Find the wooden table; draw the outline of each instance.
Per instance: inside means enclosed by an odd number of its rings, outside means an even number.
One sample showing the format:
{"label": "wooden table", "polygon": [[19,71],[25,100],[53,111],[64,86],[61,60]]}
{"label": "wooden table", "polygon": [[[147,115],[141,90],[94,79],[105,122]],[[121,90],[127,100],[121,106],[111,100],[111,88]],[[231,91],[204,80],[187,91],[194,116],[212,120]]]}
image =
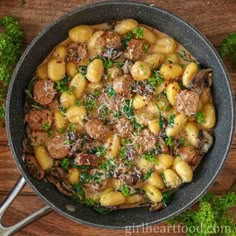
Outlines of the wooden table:
{"label": "wooden table", "polygon": [[[173,12],[198,28],[210,41],[217,48],[227,34],[231,32],[236,32],[236,0],[197,0],[167,0],[163,1],[159,0],[147,0],[147,2],[166,9]],[[29,44],[34,37],[46,26],[67,12],[86,4],[98,2],[94,0],[59,0],[55,1],[47,0],[0,0],[0,17],[7,15],[14,15],[18,17],[25,31],[25,45]],[[78,224],[67,219],[55,212],[54,212],[30,225],[15,235],[19,235],[77,235],[85,236],[92,235],[126,235],[124,231],[114,231],[102,229],[98,229]],[[1,202],[13,186],[20,174],[12,158],[8,145],[5,129],[0,127],[0,200]],[[28,186],[26,186],[5,216],[5,221],[8,225],[18,221],[24,216],[29,214],[44,205],[44,204],[32,191]],[[225,193],[236,180],[236,138],[234,140],[230,154],[224,169],[211,189],[212,192],[219,194]],[[231,64],[227,59],[225,61],[235,93],[236,91],[236,67]],[[131,235],[157,235],[156,233],[140,232]],[[174,235],[174,233],[170,233],[167,235]]]}

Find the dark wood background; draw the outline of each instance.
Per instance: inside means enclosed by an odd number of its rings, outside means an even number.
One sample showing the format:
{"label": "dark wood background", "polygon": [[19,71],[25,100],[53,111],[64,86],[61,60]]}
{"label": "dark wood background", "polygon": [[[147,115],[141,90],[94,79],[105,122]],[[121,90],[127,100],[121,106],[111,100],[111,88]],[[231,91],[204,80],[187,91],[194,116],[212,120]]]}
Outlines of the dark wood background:
{"label": "dark wood background", "polygon": [[[145,1],[173,12],[198,28],[210,41],[217,48],[228,33],[236,32],[236,0],[187,0],[147,0]],[[67,12],[86,4],[97,2],[93,0],[59,0],[55,1],[47,0],[0,0],[0,17],[7,15],[14,15],[18,17],[25,31],[25,45],[29,44],[34,37],[46,26]],[[102,229],[97,229],[73,222],[67,219],[55,212],[54,212],[30,225],[15,235],[45,235],[79,235],[84,236],[105,235],[126,235],[126,231],[114,231]],[[5,129],[0,127],[0,203],[13,186],[20,174],[12,158],[8,145]],[[32,191],[27,185],[5,215],[4,220],[8,225],[16,222],[26,215],[27,215],[45,205]],[[236,180],[236,139],[234,139],[231,151],[225,167],[210,190],[217,194],[222,194],[226,192]],[[236,93],[236,67],[232,65],[226,58],[225,63],[229,73],[234,90]],[[131,235],[158,235],[156,234],[140,232]],[[169,233],[168,235],[174,235],[174,233]]]}

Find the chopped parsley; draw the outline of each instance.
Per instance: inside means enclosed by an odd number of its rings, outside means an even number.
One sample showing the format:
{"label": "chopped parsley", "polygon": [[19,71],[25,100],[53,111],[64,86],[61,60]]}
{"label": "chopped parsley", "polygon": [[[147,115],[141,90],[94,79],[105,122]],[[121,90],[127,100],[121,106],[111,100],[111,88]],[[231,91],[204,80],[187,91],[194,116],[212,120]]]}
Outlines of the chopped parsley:
{"label": "chopped parsley", "polygon": [[78,106],[82,106],[82,102],[78,99],[77,101],[76,99],[75,105]]}
{"label": "chopped parsley", "polygon": [[107,107],[103,104],[101,105],[100,105],[98,109],[98,113],[99,117],[103,119],[104,121],[106,119],[107,115]]}
{"label": "chopped parsley", "polygon": [[177,53],[179,56],[180,57],[184,60],[188,62],[197,62],[193,59],[192,59],[191,55],[185,51],[183,50],[179,51],[181,52],[177,52]]}
{"label": "chopped parsley", "polygon": [[55,88],[61,93],[62,93],[68,90],[68,77],[65,77],[65,78],[59,81],[56,81],[55,84]]}
{"label": "chopped parsley", "polygon": [[72,186],[76,193],[76,195],[79,195],[80,196],[80,200],[84,201],[86,198],[86,196],[82,186],[80,183],[74,183],[76,184],[72,184],[74,185]]}
{"label": "chopped parsley", "polygon": [[144,33],[142,28],[136,27],[138,28],[134,28],[132,31],[133,35],[134,33],[135,38],[140,39],[138,38],[143,38],[144,37]]}
{"label": "chopped parsley", "polygon": [[66,171],[68,171],[70,164],[70,159],[69,158],[66,158],[62,159],[62,161],[60,163],[61,168]]}
{"label": "chopped parsley", "polygon": [[95,147],[89,150],[88,153],[89,154],[94,154],[98,156],[98,157],[102,157],[106,154],[107,150],[105,147],[101,146],[96,146],[98,147]]}
{"label": "chopped parsley", "polygon": [[169,186],[166,181],[165,174],[163,173],[162,172],[161,176],[166,187],[168,188]]}
{"label": "chopped parsley", "polygon": [[117,166],[117,165],[114,158],[110,158],[106,160],[99,166],[99,169],[104,171],[108,173],[108,176],[111,176],[111,174],[113,171]]}
{"label": "chopped parsley", "polygon": [[69,123],[68,127],[67,128],[68,131],[73,132],[75,131],[75,125],[73,123]]}
{"label": "chopped parsley", "polygon": [[107,91],[107,96],[110,97],[117,95],[116,94],[116,93],[112,86],[108,86]]}
{"label": "chopped parsley", "polygon": [[112,67],[114,63],[113,62],[111,59],[107,59],[109,60],[104,60],[103,63],[105,69],[108,69]]}
{"label": "chopped parsley", "polygon": [[168,205],[170,201],[172,196],[173,196],[174,190],[169,190],[171,191],[167,191],[162,194],[162,199],[164,206],[167,206]]}
{"label": "chopped parsley", "polygon": [[174,145],[174,141],[172,137],[166,137],[165,140],[167,145],[169,146],[173,146]]}
{"label": "chopped parsley", "polygon": [[71,85],[71,87],[70,85],[67,91],[68,94],[72,95],[72,91],[74,90],[75,86]]}
{"label": "chopped parsley", "polygon": [[164,82],[164,80],[163,76],[160,75],[159,71],[153,71],[153,73],[152,78],[151,76],[148,80],[148,83],[154,88],[155,88],[159,85]]}
{"label": "chopped parsley", "polygon": [[86,77],[87,71],[87,66],[79,66],[79,67],[78,71],[85,77]]}
{"label": "chopped parsley", "polygon": [[93,175],[92,175],[89,173],[85,171],[83,171],[82,173],[81,171],[80,178],[80,182],[84,184],[91,182],[91,181],[94,182],[98,183],[101,182],[101,178],[103,174],[104,173],[98,172],[97,172]]}
{"label": "chopped parsley", "polygon": [[143,47],[142,48],[144,53],[147,53],[149,48],[149,44],[145,42],[144,44],[143,42]]}
{"label": "chopped parsley", "polygon": [[98,90],[93,90],[95,91],[91,94],[95,97],[99,97],[100,96],[102,92]]}
{"label": "chopped parsley", "polygon": [[155,152],[151,151],[147,151],[149,152],[144,153],[141,157],[144,159],[156,164],[158,164],[158,160],[157,160]]}
{"label": "chopped parsley", "polygon": [[123,39],[121,41],[123,51],[124,50],[125,50],[128,45],[129,41],[133,38],[133,33],[131,32],[129,32],[125,34]]}
{"label": "chopped parsley", "polygon": [[132,196],[137,194],[137,192],[131,193],[130,192],[130,187],[126,184],[125,184],[121,187],[120,191],[121,191],[123,195],[127,197],[128,196]]}
{"label": "chopped parsley", "polygon": [[88,98],[84,101],[84,105],[88,111],[90,111],[94,110],[94,109],[96,105],[96,101],[94,97],[89,97],[91,96],[87,97]]}
{"label": "chopped parsley", "polygon": [[50,124],[49,123],[45,123],[44,125],[43,123],[42,129],[43,127],[44,131],[46,131],[49,137],[51,136],[53,131],[52,131],[51,127],[52,128]]}
{"label": "chopped parsley", "polygon": [[202,112],[198,112],[195,114],[195,118],[196,118],[198,123],[203,124],[201,123],[205,123],[205,119],[203,113]]}
{"label": "chopped parsley", "polygon": [[172,128],[174,125],[174,121],[175,115],[173,114],[171,115],[170,116],[170,120],[169,118],[168,126]]}
{"label": "chopped parsley", "polygon": [[225,38],[224,39],[220,46],[220,53],[221,57],[230,56],[231,54],[234,63],[236,63],[236,33],[232,33],[230,34]]}
{"label": "chopped parsley", "polygon": [[144,181],[150,178],[154,171],[155,170],[152,169],[148,170],[148,172],[143,176],[142,180]]}

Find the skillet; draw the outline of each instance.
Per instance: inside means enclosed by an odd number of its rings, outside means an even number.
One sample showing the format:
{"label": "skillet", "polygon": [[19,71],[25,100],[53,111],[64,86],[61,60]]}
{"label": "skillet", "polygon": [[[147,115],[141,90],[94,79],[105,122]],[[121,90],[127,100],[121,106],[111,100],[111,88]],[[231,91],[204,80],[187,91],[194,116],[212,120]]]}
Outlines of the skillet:
{"label": "skillet", "polygon": [[[227,73],[222,61],[213,47],[206,38],[202,35],[192,26],[183,20],[173,14],[152,5],[130,1],[112,1],[97,3],[79,8],[67,14],[60,18],[41,32],[32,42],[25,51],[17,65],[10,84],[7,99],[7,105],[6,122],[9,145],[14,159],[22,175],[9,196],[2,205],[0,209],[0,219],[6,209],[24,185],[26,181],[35,192],[47,205],[47,206],[27,218],[22,222],[10,228],[4,228],[0,223],[0,235],[7,235],[47,213],[52,209],[69,218],[77,222],[97,227],[102,227],[110,229],[123,229],[134,226],[137,227],[145,226],[166,220],[182,212],[191,206],[207,191],[221,171],[226,160],[232,140],[234,127],[234,98]],[[174,194],[173,198],[168,207],[158,212],[149,212],[147,208],[139,208],[116,211],[107,215],[101,215],[93,210],[64,196],[49,183],[43,183],[31,177],[26,168],[24,162],[22,143],[24,136],[24,108],[25,92],[36,68],[56,45],[62,41],[67,37],[68,30],[79,24],[96,24],[106,22],[112,20],[120,20],[126,18],[134,18],[139,22],[155,28],[173,37],[185,47],[206,68],[213,67],[213,92],[214,100],[217,111],[217,123],[215,129],[215,143],[208,154],[204,158],[194,174],[193,182],[182,187]]]}

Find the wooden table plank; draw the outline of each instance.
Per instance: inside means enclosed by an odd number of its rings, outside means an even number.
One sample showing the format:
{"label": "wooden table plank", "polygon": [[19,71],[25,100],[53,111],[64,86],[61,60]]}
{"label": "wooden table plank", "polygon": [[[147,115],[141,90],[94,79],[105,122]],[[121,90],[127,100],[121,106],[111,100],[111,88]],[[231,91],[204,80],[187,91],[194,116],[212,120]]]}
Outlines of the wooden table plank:
{"label": "wooden table plank", "polygon": [[[186,20],[198,28],[211,42],[215,46],[219,46],[223,38],[229,33],[236,32],[236,4],[235,0],[203,0],[197,1],[193,0],[189,1],[181,0],[168,0],[164,1],[156,0],[146,0],[147,3],[153,4],[173,12]],[[26,3],[20,8],[21,0],[0,0],[0,17],[7,15],[14,15],[18,17],[25,31],[25,45],[29,44],[34,37],[47,25],[51,23],[60,16],[80,6],[99,1],[93,0],[70,0],[66,1],[62,0],[53,1],[47,0],[25,0]],[[64,235],[68,234],[71,235],[91,236],[98,235],[129,235],[129,232],[121,231],[113,231],[102,229],[97,229],[75,223],[54,212],[49,215],[27,227],[15,235]],[[10,190],[19,176],[19,172],[9,150],[5,129],[0,127],[0,203]],[[22,217],[29,214],[45,204],[36,196],[28,186],[26,186],[11,208],[7,213],[4,220],[9,224],[16,222]],[[210,190],[217,194],[221,194],[227,191],[236,180],[236,136],[235,136],[229,157],[223,170],[217,180],[217,184],[213,185]],[[230,76],[233,89],[236,93],[236,66],[232,66],[230,59],[224,60]],[[158,235],[139,231],[139,233],[132,233],[132,235]],[[176,235],[172,233],[159,235]]]}

